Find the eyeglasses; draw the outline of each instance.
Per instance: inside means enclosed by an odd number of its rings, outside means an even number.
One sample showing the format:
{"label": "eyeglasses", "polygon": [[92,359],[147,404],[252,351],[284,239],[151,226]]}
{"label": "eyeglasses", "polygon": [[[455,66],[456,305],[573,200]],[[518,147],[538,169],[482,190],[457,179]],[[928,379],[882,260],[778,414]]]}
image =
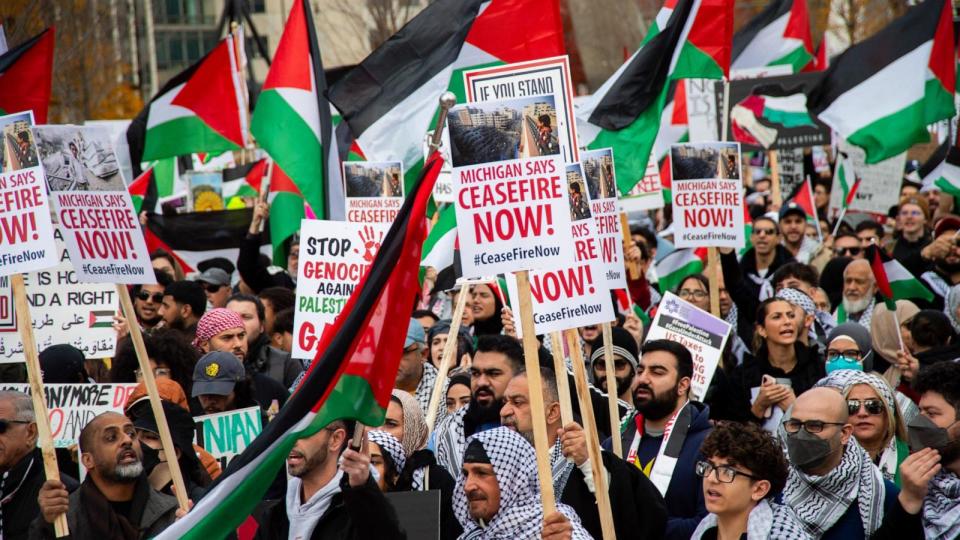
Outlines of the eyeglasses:
{"label": "eyeglasses", "polygon": [[843,423],[831,422],[826,422],[818,420],[813,420],[801,421],[793,419],[790,419],[783,422],[783,425],[786,432],[791,434],[798,433],[802,427],[806,431],[811,434],[816,434],[822,432],[825,426],[833,425],[840,426],[844,425]]}
{"label": "eyeglasses", "polygon": [[205,285],[204,283],[204,289],[209,293],[216,293],[220,291],[220,289],[224,286],[210,283],[206,283]]}
{"label": "eyeglasses", "polygon": [[842,356],[848,358],[855,359],[859,360],[861,355],[860,351],[855,349],[847,350],[842,351],[833,349],[827,349],[827,359],[833,359]]}
{"label": "eyeglasses", "polygon": [[767,235],[765,236],[775,236],[777,233],[776,229],[771,228],[771,229],[754,228],[752,232],[759,236]]}
{"label": "eyeglasses", "polygon": [[681,289],[678,294],[679,297],[684,298],[694,298],[700,300],[704,299],[708,297],[708,292],[701,290],[697,290]]}
{"label": "eyeglasses", "polygon": [[151,300],[155,303],[162,303],[163,298],[164,294],[159,292],[151,294],[147,291],[142,290],[137,294],[137,298],[142,301],[146,302]]}
{"label": "eyeglasses", "polygon": [[868,399],[864,400],[854,399],[847,399],[848,415],[856,415],[860,410],[862,405],[870,415],[878,415],[885,411],[884,403],[878,399]]}
{"label": "eyeglasses", "polygon": [[716,472],[715,476],[719,482],[726,483],[732,483],[738,474],[753,479],[758,479],[754,476],[727,465],[715,465],[708,461],[697,461],[695,471],[698,476],[705,478],[710,476],[710,474]]}
{"label": "eyeglasses", "polygon": [[29,424],[32,422],[28,421],[12,420],[0,419],[0,435],[6,432],[12,424]]}
{"label": "eyeglasses", "polygon": [[849,255],[854,256],[858,255],[862,251],[861,247],[840,247],[835,249],[835,255],[840,256]]}
{"label": "eyeglasses", "polygon": [[[168,368],[153,368],[154,378],[169,378],[171,374],[171,370]],[[135,369],[134,372],[137,382],[142,380],[143,373],[141,369]]]}
{"label": "eyeglasses", "polygon": [[922,211],[918,210],[903,210],[899,212],[900,217],[901,216],[906,217],[910,216],[914,217],[918,217],[922,215]]}

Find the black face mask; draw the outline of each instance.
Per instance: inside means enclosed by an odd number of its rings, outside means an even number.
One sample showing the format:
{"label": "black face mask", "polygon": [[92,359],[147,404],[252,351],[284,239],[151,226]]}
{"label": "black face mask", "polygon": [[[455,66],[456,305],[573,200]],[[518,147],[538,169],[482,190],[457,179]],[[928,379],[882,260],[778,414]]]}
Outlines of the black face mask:
{"label": "black face mask", "polygon": [[144,476],[149,476],[156,466],[161,463],[159,456],[159,450],[154,449],[146,444],[141,444],[142,457],[141,462],[143,466]]}
{"label": "black face mask", "polygon": [[910,449],[914,452],[927,448],[932,448],[938,451],[943,465],[949,465],[960,458],[960,440],[951,440],[947,428],[939,427],[924,415],[919,415],[907,425]]}
{"label": "black face mask", "polygon": [[791,464],[804,472],[808,472],[821,466],[832,453],[830,441],[809,433],[804,428],[796,433],[787,434],[786,444]]}

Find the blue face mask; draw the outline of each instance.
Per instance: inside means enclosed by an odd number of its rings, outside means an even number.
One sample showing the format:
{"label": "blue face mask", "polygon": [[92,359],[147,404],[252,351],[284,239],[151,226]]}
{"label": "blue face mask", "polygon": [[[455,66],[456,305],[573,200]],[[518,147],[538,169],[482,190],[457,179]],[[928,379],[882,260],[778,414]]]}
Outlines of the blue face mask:
{"label": "blue face mask", "polygon": [[825,367],[828,374],[834,371],[845,369],[860,371],[864,371],[863,365],[857,360],[841,356],[837,356],[827,362],[826,363]]}

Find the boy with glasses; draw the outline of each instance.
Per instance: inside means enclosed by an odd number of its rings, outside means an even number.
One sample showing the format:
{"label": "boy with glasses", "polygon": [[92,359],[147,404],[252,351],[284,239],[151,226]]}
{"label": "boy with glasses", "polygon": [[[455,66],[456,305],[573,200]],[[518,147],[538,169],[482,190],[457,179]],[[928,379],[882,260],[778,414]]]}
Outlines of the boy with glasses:
{"label": "boy with glasses", "polygon": [[904,197],[900,200],[899,209],[896,220],[898,233],[891,250],[892,256],[899,261],[912,273],[917,276],[930,269],[929,263],[922,258],[921,252],[932,240],[927,224],[930,217],[930,212],[927,200],[919,195],[910,197]]}
{"label": "boy with glasses", "polygon": [[776,538],[785,540],[810,538],[791,509],[773,501],[781,492],[786,482],[788,471],[783,452],[770,433],[755,425],[723,422],[716,425],[701,447],[702,460],[697,463],[696,473],[703,478],[703,492],[708,514],[700,523],[691,538],[695,540],[714,540],[720,538],[741,538],[745,535],[750,539]]}

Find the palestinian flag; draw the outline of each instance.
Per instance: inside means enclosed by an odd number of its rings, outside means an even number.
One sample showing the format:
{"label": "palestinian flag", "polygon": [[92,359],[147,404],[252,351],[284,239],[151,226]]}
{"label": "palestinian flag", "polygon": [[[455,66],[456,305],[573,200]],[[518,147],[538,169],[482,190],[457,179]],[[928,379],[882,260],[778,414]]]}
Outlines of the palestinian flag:
{"label": "palestinian flag", "polygon": [[28,110],[33,112],[35,124],[46,124],[48,108],[51,96],[55,33],[54,28],[50,27],[16,47],[0,55],[0,115],[10,114]]}
{"label": "palestinian flag", "polygon": [[689,133],[686,96],[686,81],[681,79],[672,83],[660,120],[659,129],[653,147],[651,158],[656,160],[658,164],[663,196],[666,204],[672,204],[672,172],[670,164],[670,149],[675,144],[689,141]]}
{"label": "palestinian flag", "polygon": [[960,148],[951,144],[949,139],[942,143],[929,159],[921,166],[919,173],[922,178],[922,184],[925,188],[931,186],[955,197],[960,197]]}
{"label": "palestinian flag", "polygon": [[88,317],[88,328],[105,328],[112,327],[114,312],[109,310],[98,310],[96,311],[90,311]]}
{"label": "palestinian flag", "polygon": [[731,132],[735,140],[748,144],[769,148],[778,138],[778,127],[793,128],[807,126],[812,127],[816,126],[807,109],[806,98],[801,89],[785,89],[779,84],[758,86],[745,98],[731,108],[730,115]]}
{"label": "palestinian flag", "polygon": [[139,174],[141,162],[199,152],[216,154],[245,147],[247,139],[246,87],[239,67],[242,63],[242,51],[235,48],[233,35],[226,35],[217,46],[199,61],[171,79],[131,123],[127,131],[127,138],[130,148],[131,160],[135,173]]}
{"label": "palestinian flag", "polygon": [[854,199],[861,182],[861,178],[856,176],[855,172],[848,159],[842,155],[838,161],[835,174],[835,185],[840,189],[842,194],[841,203],[841,210],[845,210],[849,208]]}
{"label": "palestinian flag", "polygon": [[132,182],[126,187],[131,196],[137,215],[142,211],[150,213],[156,213],[159,199],[173,194],[175,182],[179,171],[177,158],[165,158],[154,162]]}
{"label": "palestinian flag", "polygon": [[919,298],[931,302],[934,298],[933,293],[902,265],[896,260],[891,258],[874,244],[867,248],[866,257],[870,263],[876,282],[878,290],[891,310],[896,310],[895,301],[902,299]]}
{"label": "palestinian flag", "polygon": [[437,0],[432,2],[395,34],[331,87],[328,93],[329,99],[341,113],[355,140],[350,159],[358,159],[360,154],[368,161],[401,161],[405,169],[405,193],[409,190],[423,163],[423,144],[425,135],[436,123],[439,95],[448,90],[456,94],[461,104],[465,99],[462,74],[464,70],[543,58],[565,54],[561,17],[557,0]]}
{"label": "palestinian flag", "polygon": [[688,276],[702,272],[706,265],[707,255],[707,247],[692,249],[677,249],[661,259],[656,265],[656,271],[659,277],[658,285],[661,292],[674,291],[682,282]]}
{"label": "palestinian flag", "polygon": [[927,126],[955,114],[954,99],[956,80],[956,59],[951,2],[944,0],[926,0],[871,37],[851,47],[835,58],[818,84],[808,91],[808,106],[811,112],[849,142],[866,150],[866,163],[875,163],[902,153],[916,143],[929,141]]}
{"label": "palestinian flag", "polygon": [[[270,181],[270,216],[268,223],[272,247],[272,259],[274,264],[286,268],[289,249],[287,241],[293,234],[299,232],[302,219],[306,218],[305,203],[304,198],[298,187],[280,166],[274,164],[271,170]],[[312,219],[319,219],[315,214]]]}
{"label": "palestinian flag", "polygon": [[752,248],[751,236],[753,229],[753,221],[748,208],[745,196],[743,202],[744,226],[744,230],[745,246],[739,252],[741,256],[748,250]]}
{"label": "palestinian flag", "polygon": [[[162,249],[172,254],[187,273],[194,271],[200,261],[215,257],[223,257],[235,262],[249,227],[253,211],[250,207],[244,209],[164,215],[152,213],[147,214],[147,223],[143,230],[148,251],[152,252],[157,249]],[[269,238],[265,234],[261,241],[267,253],[272,252]]]}
{"label": "palestinian flag", "polygon": [[443,159],[434,152],[387,234],[369,270],[347,302],[342,315],[321,337],[317,355],[301,384],[280,411],[243,453],[234,459],[192,510],[156,538],[163,539],[197,539],[222,538],[235,529],[257,505],[297,440],[314,434],[335,419],[353,419],[370,426],[382,425],[391,395],[406,335],[406,325],[394,322],[408,319],[419,290],[417,279],[421,248],[425,237],[425,210]]}
{"label": "palestinian flag", "polygon": [[309,0],[295,0],[258,100],[251,123],[251,130],[257,141],[290,180],[319,219],[343,220],[345,216],[345,196],[329,104],[324,95],[327,87]]}
{"label": "palestinian flag", "polygon": [[268,163],[266,157],[253,162],[222,170],[223,191],[223,197],[229,207],[230,199],[241,197],[257,197],[260,191],[262,180],[267,175]]}
{"label": "palestinian flag", "polygon": [[614,147],[617,184],[623,194],[628,192],[643,175],[660,128],[661,116],[666,105],[672,81],[684,78],[720,79],[728,75],[731,48],[733,9],[733,0],[668,0],[640,49],[622,66],[578,109],[581,142],[591,149]]}
{"label": "palestinian flag", "polygon": [[430,230],[428,236],[423,245],[421,261],[421,266],[435,268],[439,274],[448,271],[452,271],[458,255],[457,228],[454,204],[447,204],[440,207],[437,219]]}
{"label": "palestinian flag", "polygon": [[799,73],[814,60],[814,50],[812,41],[806,0],[775,0],[733,36],[732,69],[742,69],[781,65],[791,66],[793,73]]}

